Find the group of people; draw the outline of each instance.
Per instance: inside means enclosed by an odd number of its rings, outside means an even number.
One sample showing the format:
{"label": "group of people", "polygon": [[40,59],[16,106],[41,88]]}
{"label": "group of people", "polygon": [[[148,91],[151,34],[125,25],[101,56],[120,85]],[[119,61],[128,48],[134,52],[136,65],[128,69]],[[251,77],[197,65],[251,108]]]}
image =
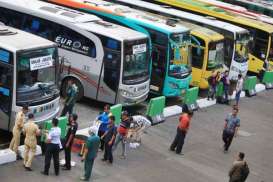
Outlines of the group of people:
{"label": "group of people", "polygon": [[[214,100],[215,98],[216,93],[217,89],[217,85],[221,82],[223,85],[223,103],[229,104],[228,96],[229,96],[230,85],[230,81],[228,75],[229,75],[229,71],[227,69],[221,77],[221,73],[219,71],[217,72],[213,71],[212,75],[210,76],[208,80],[209,86],[209,90],[207,99],[210,100],[210,99]],[[242,74],[239,74],[238,77],[236,84],[235,93],[236,91],[235,97],[236,105],[240,104],[239,103],[241,93],[243,89],[243,78]]]}
{"label": "group of people", "polygon": [[[240,126],[240,120],[237,114],[238,114],[239,110],[238,105],[233,105],[232,109],[232,113],[228,114],[225,120],[223,129],[222,134],[222,139],[224,143],[223,148],[224,153],[227,153],[234,137],[237,137],[238,130]],[[186,112],[181,114],[179,118],[179,123],[177,127],[177,130],[176,135],[170,147],[170,151],[174,151],[177,153],[175,154],[183,155],[182,150],[184,143],[185,138],[190,126],[191,118],[192,120],[193,113],[192,111],[188,111]],[[245,160],[244,159],[245,154],[243,152],[239,152],[237,157],[232,167],[229,172],[229,176],[230,178],[229,182],[244,182],[246,179],[249,173],[249,169],[247,164]]]}
{"label": "group of people", "polygon": [[[59,176],[59,153],[62,148],[64,149],[65,159],[65,163],[63,166],[63,170],[71,170],[71,150],[73,142],[78,126],[77,120],[78,118],[77,114],[73,114],[73,108],[76,100],[77,92],[76,88],[73,83],[69,81],[67,92],[67,97],[65,101],[64,108],[61,115],[63,116],[69,113],[67,132],[64,142],[61,141],[61,130],[58,126],[58,119],[54,118],[52,120],[52,128],[48,131],[41,132],[34,120],[34,116],[32,113],[28,114],[28,122],[24,121],[29,110],[27,105],[23,106],[21,111],[17,113],[15,123],[13,130],[13,137],[9,147],[18,155],[18,148],[20,141],[21,133],[25,134],[25,139],[24,143],[25,147],[23,164],[27,171],[32,171],[31,165],[36,151],[37,141],[37,137],[42,134],[46,135],[46,142],[45,163],[43,171],[41,173],[44,175],[49,175],[49,170],[52,157],[54,162],[55,175]],[[82,160],[84,163],[84,174],[80,179],[84,181],[88,181],[91,175],[94,162],[98,151],[104,151],[102,161],[112,164],[113,162],[113,153],[121,142],[122,149],[121,158],[125,160],[128,142],[130,138],[128,138],[131,125],[135,124],[139,126],[138,132],[135,139],[139,142],[141,141],[141,137],[146,128],[151,127],[151,121],[146,117],[141,115],[131,116],[130,117],[128,111],[123,111],[121,115],[121,123],[117,126],[115,125],[116,121],[115,117],[110,111],[110,106],[105,104],[104,111],[96,118],[100,123],[99,128],[93,126],[89,128],[89,136],[86,140]],[[224,142],[223,149],[226,154],[233,139],[233,138],[237,136],[238,129],[240,126],[240,120],[237,115],[239,110],[237,98],[236,101],[236,105],[233,106],[232,113],[226,116],[222,137]],[[182,151],[185,138],[188,132],[193,115],[193,111],[188,111],[181,114],[178,125],[176,135],[170,147],[170,151],[174,151],[178,154],[183,155]],[[244,153],[240,152],[229,173],[230,178],[230,182],[240,182],[245,180],[249,172],[248,166],[244,158]],[[214,99],[217,84],[220,79],[224,84],[225,96],[228,89],[225,85],[230,85],[227,76],[227,71],[221,79],[218,73],[212,75],[210,82],[210,95],[207,97]],[[241,93],[243,81],[241,75],[239,75],[236,88],[236,98]]]}

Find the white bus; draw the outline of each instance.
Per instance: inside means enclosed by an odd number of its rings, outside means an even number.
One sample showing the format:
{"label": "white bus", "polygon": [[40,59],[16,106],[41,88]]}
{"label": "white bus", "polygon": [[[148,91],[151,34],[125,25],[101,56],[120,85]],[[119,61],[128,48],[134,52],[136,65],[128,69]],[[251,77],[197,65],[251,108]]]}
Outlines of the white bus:
{"label": "white bus", "polygon": [[59,111],[59,91],[57,86],[58,82],[58,60],[57,45],[52,42],[29,33],[25,32],[6,26],[0,25],[0,129],[4,130],[11,131],[14,125],[15,115],[23,105],[29,105],[30,112],[34,114],[35,119],[38,123],[55,117]]}
{"label": "white bus", "polygon": [[225,47],[224,45],[225,53],[225,64],[229,67],[230,71],[229,72],[229,76],[230,80],[237,80],[238,74],[241,73],[244,77],[247,73],[248,69],[248,59],[249,43],[252,39],[250,35],[248,30],[222,21],[217,20],[211,17],[205,17],[186,12],[179,10],[174,9],[168,6],[163,6],[142,1],[143,0],[132,0],[128,1],[124,0],[115,0],[115,2],[131,6],[132,7],[156,13],[174,18],[181,20],[190,22],[202,26],[209,28],[217,32],[222,34],[225,38]]}
{"label": "white bus", "polygon": [[149,69],[150,50],[148,45],[149,41],[148,37],[143,34],[127,28],[104,21],[98,17],[44,2],[33,0],[0,0],[0,20],[6,24],[35,34],[44,37],[57,43],[59,48],[59,53],[62,58],[61,68],[61,90],[64,94],[67,84],[67,80],[72,78],[75,82],[79,89],[79,98],[84,96],[104,102],[113,104],[118,103],[129,105],[135,104],[143,101],[148,97],[150,76]]}

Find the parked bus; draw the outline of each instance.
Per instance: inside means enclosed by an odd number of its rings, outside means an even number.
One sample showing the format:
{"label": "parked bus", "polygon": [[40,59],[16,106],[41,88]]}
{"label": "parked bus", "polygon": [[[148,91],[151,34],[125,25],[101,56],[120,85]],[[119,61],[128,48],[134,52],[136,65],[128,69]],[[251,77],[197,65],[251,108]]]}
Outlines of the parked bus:
{"label": "parked bus", "polygon": [[8,25],[30,32],[56,42],[59,47],[59,54],[63,59],[61,73],[61,89],[64,95],[67,87],[67,81],[72,78],[77,85],[79,98],[85,96],[100,101],[113,104],[118,103],[125,105],[132,105],[143,101],[147,98],[149,90],[149,53],[150,55],[148,44],[149,40],[147,36],[143,34],[121,26],[106,22],[97,17],[70,9],[44,2],[33,0],[0,0],[0,20]]}
{"label": "parked bus", "polygon": [[0,24],[0,106],[0,129],[10,131],[12,131],[14,124],[16,113],[25,105],[29,105],[30,112],[34,114],[35,120],[39,123],[55,117],[59,111],[59,91],[57,86],[58,82],[58,57],[57,46],[52,42],[34,35],[9,27]]}
{"label": "parked bus", "polygon": [[[114,0],[122,4],[128,5],[132,7],[163,15],[172,18],[179,20],[181,23],[190,22],[200,26],[209,28],[225,36],[224,47],[224,61],[225,65],[229,68],[229,79],[233,81],[237,80],[239,73],[246,77],[248,69],[248,59],[249,45],[252,38],[247,30],[243,28],[221,21],[216,20],[215,18],[209,17],[205,17],[186,12],[172,8],[168,6],[162,6],[154,4],[140,0],[132,0],[128,1],[124,0]],[[192,29],[191,34],[197,36],[193,30],[199,32],[203,30],[200,30]],[[194,57],[193,59],[192,64],[194,68]],[[207,33],[211,36],[214,33]],[[193,71],[193,81],[195,76]]]}
{"label": "parked bus", "polygon": [[241,16],[242,16],[256,20],[271,24],[273,24],[273,18],[265,15],[249,11],[246,8],[239,6],[227,3],[218,1],[216,0],[199,0],[199,1],[207,3],[211,5],[218,6],[216,7],[222,8],[233,13],[235,13]]}
{"label": "parked bus", "polygon": [[270,70],[272,70],[273,58],[273,47],[272,40],[273,27],[272,25],[250,19],[236,15],[219,8],[194,0],[157,0],[152,2],[165,5],[173,6],[174,8],[183,10],[197,14],[214,17],[227,22],[237,25],[246,29],[250,31],[250,32],[253,37],[253,44],[251,45],[253,52],[249,53],[248,71],[259,74],[264,69],[265,61],[268,61],[270,64]]}
{"label": "parked bus", "polygon": [[244,0],[219,0],[221,1],[229,3],[236,4],[236,5],[244,7],[250,10],[251,11],[263,14],[268,16],[273,17],[273,3],[272,1],[260,0],[250,0],[252,1]]}
{"label": "parked bus", "polygon": [[151,81],[150,88],[153,93],[163,95],[169,97],[175,97],[180,96],[188,89],[191,79],[191,71],[190,64],[191,58],[189,53],[190,37],[189,29],[176,24],[172,24],[166,19],[159,18],[149,14],[116,4],[110,3],[104,1],[92,0],[49,0],[48,2],[54,3],[73,8],[82,11],[94,14],[108,21],[128,27],[146,34],[151,37],[152,45],[152,58]]}

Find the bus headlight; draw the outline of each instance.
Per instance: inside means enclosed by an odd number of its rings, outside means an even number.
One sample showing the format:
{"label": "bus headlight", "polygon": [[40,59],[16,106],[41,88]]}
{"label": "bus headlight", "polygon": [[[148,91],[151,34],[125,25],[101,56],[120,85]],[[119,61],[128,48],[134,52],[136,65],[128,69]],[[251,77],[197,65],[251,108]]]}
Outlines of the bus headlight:
{"label": "bus headlight", "polygon": [[125,90],[120,90],[121,95],[127,97],[133,97],[135,95]]}
{"label": "bus headlight", "polygon": [[179,85],[175,83],[171,82],[169,82],[169,86],[173,89],[178,89],[179,87]]}

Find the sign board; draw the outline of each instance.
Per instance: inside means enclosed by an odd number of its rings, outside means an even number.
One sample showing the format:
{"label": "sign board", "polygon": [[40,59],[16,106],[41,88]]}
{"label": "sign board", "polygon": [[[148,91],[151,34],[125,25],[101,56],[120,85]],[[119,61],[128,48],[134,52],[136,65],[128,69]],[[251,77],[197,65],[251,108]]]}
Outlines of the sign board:
{"label": "sign board", "polygon": [[133,54],[139,54],[145,52],[146,52],[147,48],[146,44],[138,44],[140,45],[135,45],[131,48],[133,48]]}
{"label": "sign board", "polygon": [[35,58],[31,58],[30,61],[30,69],[31,71],[40,69],[49,67],[53,65],[53,62],[52,55],[46,55],[48,56],[44,56]]}

